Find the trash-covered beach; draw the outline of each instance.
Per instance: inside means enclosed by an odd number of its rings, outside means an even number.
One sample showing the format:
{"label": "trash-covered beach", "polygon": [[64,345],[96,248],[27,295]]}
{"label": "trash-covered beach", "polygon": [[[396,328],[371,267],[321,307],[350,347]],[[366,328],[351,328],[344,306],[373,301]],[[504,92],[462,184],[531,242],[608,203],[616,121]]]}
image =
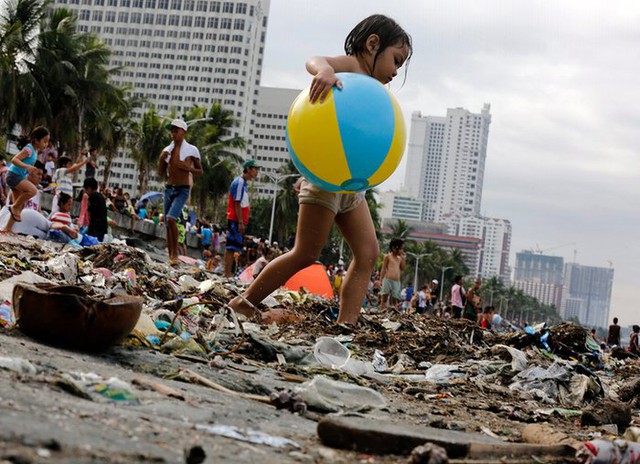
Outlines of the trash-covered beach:
{"label": "trash-covered beach", "polygon": [[[241,290],[234,282],[205,271],[194,259],[173,268],[152,258],[146,252],[119,242],[76,250],[51,242],[6,236],[0,242],[0,316],[3,328],[0,332],[0,462],[123,462],[197,463],[202,462],[418,462],[635,462],[640,434],[639,407],[640,363],[623,351],[603,352],[581,327],[566,323],[551,327],[535,326],[526,332],[485,330],[471,322],[389,311],[364,313],[356,330],[335,323],[336,302],[302,291],[280,290],[264,301],[265,306],[288,315],[280,325],[265,325],[238,319],[225,304]],[[132,330],[113,316],[100,320],[125,302],[126,311],[140,311]],[[20,322],[15,326],[16,294],[30,304],[19,305]],[[110,329],[109,339],[97,339]]]}

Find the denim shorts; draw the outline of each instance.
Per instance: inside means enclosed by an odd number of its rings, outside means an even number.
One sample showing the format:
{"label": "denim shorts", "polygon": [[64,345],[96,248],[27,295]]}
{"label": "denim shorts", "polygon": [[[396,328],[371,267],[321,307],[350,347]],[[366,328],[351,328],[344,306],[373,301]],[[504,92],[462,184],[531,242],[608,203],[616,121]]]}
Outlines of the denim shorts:
{"label": "denim shorts", "polygon": [[189,197],[190,191],[190,185],[171,186],[167,185],[164,192],[164,210],[165,218],[170,218],[177,220],[181,214],[184,206]]}
{"label": "denim shorts", "polygon": [[10,171],[8,171],[6,175],[6,183],[11,189],[15,189],[19,183],[26,179],[27,178],[20,175]]}

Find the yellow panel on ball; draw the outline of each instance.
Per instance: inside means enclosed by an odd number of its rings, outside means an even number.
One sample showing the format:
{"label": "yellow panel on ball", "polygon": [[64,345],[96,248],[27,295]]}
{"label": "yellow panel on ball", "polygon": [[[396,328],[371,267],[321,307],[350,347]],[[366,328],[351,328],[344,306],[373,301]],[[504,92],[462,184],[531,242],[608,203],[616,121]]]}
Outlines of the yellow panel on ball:
{"label": "yellow panel on ball", "polygon": [[289,141],[301,163],[308,169],[328,183],[339,185],[349,178],[349,169],[346,159],[337,120],[333,96],[333,89],[322,103],[309,103],[309,89],[305,89],[296,99],[290,109],[288,119],[287,134]]}

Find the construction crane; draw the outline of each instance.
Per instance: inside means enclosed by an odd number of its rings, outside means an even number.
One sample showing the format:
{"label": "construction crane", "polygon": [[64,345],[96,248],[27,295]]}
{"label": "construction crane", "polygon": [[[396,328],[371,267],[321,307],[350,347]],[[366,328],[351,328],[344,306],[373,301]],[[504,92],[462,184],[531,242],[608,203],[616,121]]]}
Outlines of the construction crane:
{"label": "construction crane", "polygon": [[574,242],[570,242],[572,243],[568,243],[544,249],[541,249],[539,245],[536,242],[536,246],[535,249],[534,249],[529,250],[533,253],[539,254],[543,254],[550,251],[568,246],[571,246],[577,244]]}

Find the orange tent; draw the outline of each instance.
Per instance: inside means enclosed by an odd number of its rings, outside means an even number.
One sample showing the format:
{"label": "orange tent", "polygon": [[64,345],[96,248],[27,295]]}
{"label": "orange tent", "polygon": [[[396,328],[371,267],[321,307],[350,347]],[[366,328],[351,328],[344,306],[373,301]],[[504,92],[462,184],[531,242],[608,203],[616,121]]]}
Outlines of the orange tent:
{"label": "orange tent", "polygon": [[316,262],[310,266],[300,271],[290,278],[283,286],[284,287],[290,290],[297,291],[302,287],[309,292],[327,298],[333,298],[334,294],[333,289],[324,266],[320,263]]}

